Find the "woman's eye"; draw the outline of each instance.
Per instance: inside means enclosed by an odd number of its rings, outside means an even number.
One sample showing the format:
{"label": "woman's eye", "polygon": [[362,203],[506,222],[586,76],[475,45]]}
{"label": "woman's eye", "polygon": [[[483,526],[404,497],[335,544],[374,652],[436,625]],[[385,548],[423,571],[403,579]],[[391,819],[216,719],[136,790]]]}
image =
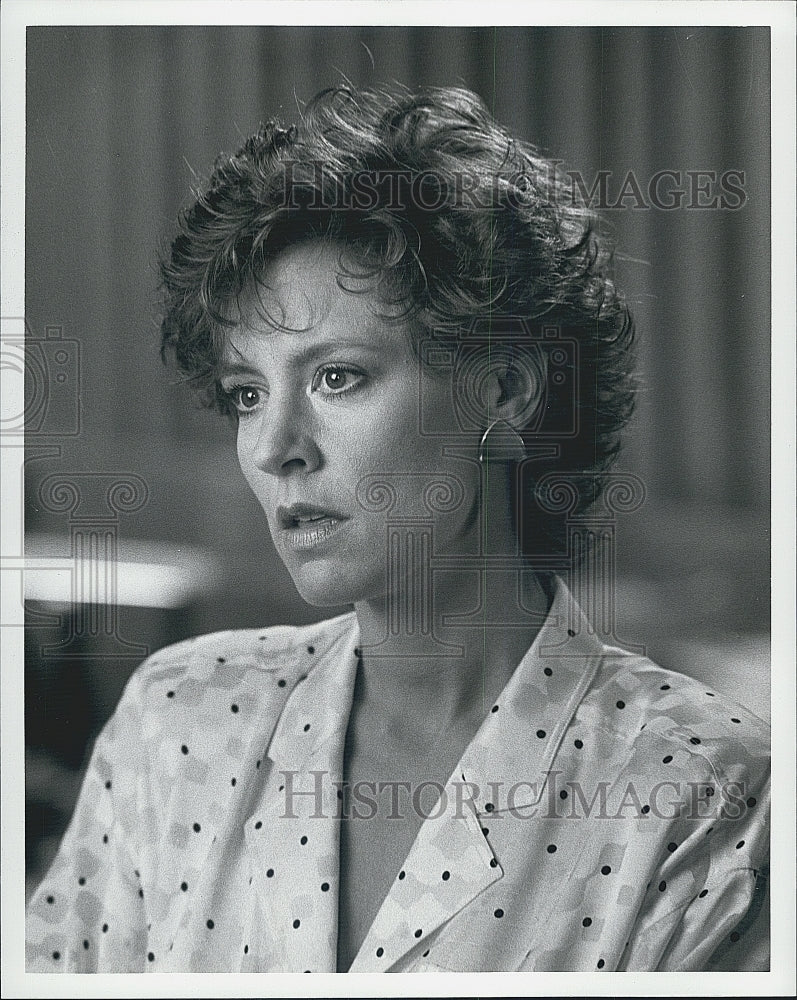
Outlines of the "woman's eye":
{"label": "woman's eye", "polygon": [[226,393],[231,402],[240,415],[252,412],[261,403],[262,395],[261,391],[252,386],[236,386],[226,391]]}
{"label": "woman's eye", "polygon": [[340,396],[353,389],[361,382],[364,377],[363,373],[356,369],[347,367],[330,365],[319,369],[315,374],[312,385],[313,391],[317,391],[324,395],[331,396]]}

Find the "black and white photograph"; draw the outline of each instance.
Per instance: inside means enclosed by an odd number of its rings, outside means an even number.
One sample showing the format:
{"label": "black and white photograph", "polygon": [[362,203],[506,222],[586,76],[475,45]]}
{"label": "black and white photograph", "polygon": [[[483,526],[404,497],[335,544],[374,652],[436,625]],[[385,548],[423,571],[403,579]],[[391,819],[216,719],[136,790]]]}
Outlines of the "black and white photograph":
{"label": "black and white photograph", "polygon": [[3,20],[3,936],[4,996],[793,995],[794,985],[794,8],[771,3],[497,5],[493,11],[447,4],[6,3]]}

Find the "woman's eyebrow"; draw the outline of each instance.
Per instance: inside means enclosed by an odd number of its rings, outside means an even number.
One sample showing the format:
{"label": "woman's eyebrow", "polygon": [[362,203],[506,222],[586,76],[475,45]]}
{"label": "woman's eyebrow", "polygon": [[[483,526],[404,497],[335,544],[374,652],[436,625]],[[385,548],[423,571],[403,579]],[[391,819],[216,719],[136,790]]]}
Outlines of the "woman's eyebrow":
{"label": "woman's eyebrow", "polygon": [[[365,349],[375,353],[384,354],[387,344],[377,336],[372,339],[364,340],[339,339],[319,341],[308,345],[285,358],[284,363],[292,365],[300,365],[326,355],[333,359],[337,352],[346,349]],[[218,365],[216,378],[222,378],[229,375],[259,375],[259,370],[256,365],[240,361],[226,361],[222,359]]]}
{"label": "woman's eyebrow", "polygon": [[237,375],[259,375],[258,370],[254,367],[250,365],[238,362],[226,362],[222,360],[217,367],[216,374],[218,380],[226,376]]}

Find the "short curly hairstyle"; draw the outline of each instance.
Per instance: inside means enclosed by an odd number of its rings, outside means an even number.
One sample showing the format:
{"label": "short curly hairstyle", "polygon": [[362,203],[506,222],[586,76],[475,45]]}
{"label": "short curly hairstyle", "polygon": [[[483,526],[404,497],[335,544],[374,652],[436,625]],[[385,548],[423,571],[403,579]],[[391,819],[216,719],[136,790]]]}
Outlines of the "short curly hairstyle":
{"label": "short curly hairstyle", "polygon": [[[182,374],[194,383],[204,403],[229,414],[230,405],[215,376],[239,295],[259,280],[269,260],[288,246],[313,236],[333,240],[345,246],[346,257],[378,281],[381,296],[403,303],[416,337],[461,338],[467,331],[515,328],[518,339],[551,336],[571,346],[556,366],[548,365],[543,405],[523,435],[555,443],[549,459],[525,464],[519,522],[523,551],[547,556],[563,549],[564,523],[538,504],[536,486],[543,473],[562,473],[573,486],[578,499],[571,514],[586,512],[600,494],[633,407],[633,320],[611,277],[611,248],[594,215],[573,194],[554,163],[498,125],[479,96],[463,88],[427,88],[414,92],[398,85],[370,90],[336,87],[321,92],[306,106],[298,124],[285,128],[275,119],[262,126],[234,156],[219,156],[206,189],[180,217],[180,232],[160,261],[164,308],[161,331],[163,356],[173,355]],[[339,283],[345,288],[347,269],[341,254]]]}

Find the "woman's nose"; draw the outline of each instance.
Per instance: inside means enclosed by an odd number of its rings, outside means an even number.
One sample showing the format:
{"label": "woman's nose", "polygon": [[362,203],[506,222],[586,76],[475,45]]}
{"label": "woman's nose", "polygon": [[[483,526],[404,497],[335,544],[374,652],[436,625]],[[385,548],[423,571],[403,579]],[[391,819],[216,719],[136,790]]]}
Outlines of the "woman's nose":
{"label": "woman's nose", "polygon": [[250,459],[259,470],[273,476],[285,476],[293,473],[314,471],[320,464],[320,452],[313,431],[313,422],[300,401],[293,399],[281,400],[272,396],[266,405],[259,424]]}

